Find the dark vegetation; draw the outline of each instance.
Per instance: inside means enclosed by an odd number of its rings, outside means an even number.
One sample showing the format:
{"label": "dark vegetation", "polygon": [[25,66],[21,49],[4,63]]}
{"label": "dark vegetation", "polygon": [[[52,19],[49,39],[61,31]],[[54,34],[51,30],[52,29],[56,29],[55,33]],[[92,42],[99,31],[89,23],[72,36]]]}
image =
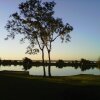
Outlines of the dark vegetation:
{"label": "dark vegetation", "polygon": [[[46,48],[48,56],[48,62],[49,64],[48,69],[48,73],[50,77],[51,75],[51,56],[50,58],[51,53],[52,43],[58,38],[60,38],[63,43],[63,41],[67,42],[70,41],[70,37],[71,38],[69,33],[73,30],[73,27],[68,23],[64,24],[61,18],[55,18],[54,15],[54,8],[56,4],[54,1],[48,2],[42,2],[42,0],[28,0],[25,2],[21,2],[23,3],[19,4],[19,12],[16,12],[10,15],[11,18],[8,22],[6,26],[7,31],[8,29],[9,34],[7,36],[6,40],[10,38],[14,39],[16,35],[17,35],[19,34],[24,36],[21,38],[21,42],[25,42],[23,41],[27,40],[29,41],[29,45],[26,53],[31,54],[36,54],[40,51],[41,51],[42,57],[42,63],[44,64],[44,49]],[[46,77],[45,67],[43,64],[44,77],[45,75]],[[38,48],[35,47],[38,46]]]}
{"label": "dark vegetation", "polygon": [[97,63],[99,67],[100,65],[100,57],[99,56]]}
{"label": "dark vegetation", "polygon": [[31,68],[32,66],[32,60],[26,57],[23,59],[23,66],[25,70],[27,70]]}
{"label": "dark vegetation", "polygon": [[0,72],[0,99],[3,100],[32,100],[30,99],[37,100],[99,100],[100,98],[100,76],[88,75],[83,75],[60,77],[45,78],[41,77],[34,77],[26,75],[26,77],[24,73],[20,73],[19,76],[17,72],[10,74],[13,72],[6,73],[8,72]]}
{"label": "dark vegetation", "polygon": [[[50,65],[52,68],[52,66],[56,66],[57,68],[61,68],[69,66],[74,67],[76,69],[80,68],[82,70],[80,71],[85,71],[91,69],[97,68],[100,69],[100,65],[99,64],[97,60],[97,62],[95,61],[90,61],[85,59],[81,59],[80,61],[75,60],[71,61],[66,61],[62,60],[54,61],[55,62],[52,61]],[[18,65],[23,66],[24,70],[26,71],[34,66],[38,67],[41,66],[46,66],[44,67],[49,66],[49,62],[47,61],[44,62],[44,63],[41,61],[34,61],[26,57],[24,58],[22,59],[24,60],[0,60],[0,65],[7,66],[11,66],[12,65],[17,66]]]}
{"label": "dark vegetation", "polygon": [[[86,66],[91,65],[99,65],[99,61],[90,61],[82,58],[80,61],[75,60],[71,61],[70,60],[68,61],[64,60],[60,60],[56,61],[58,60],[52,61],[50,65],[53,66],[54,65],[55,67],[55,65],[59,67],[62,66],[63,67],[68,65],[69,66],[84,66],[88,65]],[[30,58],[26,57],[21,60],[1,60],[0,58],[0,64],[5,66],[6,65],[30,65],[35,66],[33,65],[42,66],[43,65],[42,61],[38,60],[31,60]],[[49,62],[48,61],[44,61],[44,65],[49,65]]]}

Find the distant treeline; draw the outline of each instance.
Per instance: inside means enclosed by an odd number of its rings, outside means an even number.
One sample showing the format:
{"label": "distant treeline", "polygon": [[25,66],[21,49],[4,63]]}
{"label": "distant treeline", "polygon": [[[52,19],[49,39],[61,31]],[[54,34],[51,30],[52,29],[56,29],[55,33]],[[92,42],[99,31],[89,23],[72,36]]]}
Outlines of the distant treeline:
{"label": "distant treeline", "polygon": [[93,68],[92,69],[96,68],[100,69],[100,62],[96,61],[98,62],[94,61],[90,61],[85,59],[81,59],[80,61],[75,60],[71,61],[66,61],[62,60],[52,61],[50,65],[47,60],[46,62],[45,60],[45,63],[42,63],[42,61],[34,61],[26,57],[22,60],[0,60],[0,65],[5,66],[11,66],[12,65],[17,66],[18,65],[23,66],[24,70],[28,70],[28,69],[32,68],[32,66],[40,67],[41,66],[46,66],[44,67],[49,66],[56,66],[57,68],[61,68],[65,67],[70,66],[74,67],[75,69],[80,68],[82,72],[83,71]]}
{"label": "distant treeline", "polygon": [[[70,61],[59,60],[55,61],[51,61],[51,64],[49,65],[54,66],[67,66],[65,65],[72,66],[76,66],[79,65],[79,66],[83,65],[81,66],[86,65],[95,65],[99,64],[95,61],[91,61],[84,59],[79,60],[81,61],[76,60]],[[24,59],[20,60],[0,60],[0,65],[4,65],[2,66],[9,65],[30,65],[34,66],[35,65],[40,66],[44,64],[42,62],[38,60],[39,61],[34,60],[36,61],[30,59],[30,58],[25,57]],[[47,60],[46,62],[45,60],[44,65],[48,65],[49,64]]]}

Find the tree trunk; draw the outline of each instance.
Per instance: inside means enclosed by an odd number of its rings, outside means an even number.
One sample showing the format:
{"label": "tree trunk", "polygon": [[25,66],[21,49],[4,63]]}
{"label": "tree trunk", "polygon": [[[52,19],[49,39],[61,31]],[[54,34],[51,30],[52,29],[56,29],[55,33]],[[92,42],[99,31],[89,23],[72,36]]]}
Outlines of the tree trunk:
{"label": "tree trunk", "polygon": [[50,54],[50,50],[48,50],[48,55],[49,61],[48,72],[48,76],[51,77],[51,61]]}
{"label": "tree trunk", "polygon": [[43,69],[43,73],[44,73],[43,75],[45,78],[46,74],[44,63],[44,50],[42,50],[42,57]]}

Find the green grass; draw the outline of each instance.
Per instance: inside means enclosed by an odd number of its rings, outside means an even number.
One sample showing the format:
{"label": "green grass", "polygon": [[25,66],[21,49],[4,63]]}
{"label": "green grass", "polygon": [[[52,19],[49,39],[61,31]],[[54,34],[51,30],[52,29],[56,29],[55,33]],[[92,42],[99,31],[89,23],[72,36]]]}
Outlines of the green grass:
{"label": "green grass", "polygon": [[0,100],[31,100],[32,97],[33,99],[34,100],[71,100],[75,99],[80,100],[96,100],[96,98],[99,98],[98,100],[100,99],[100,80],[100,76],[92,75],[84,75],[66,76],[57,77],[47,78],[49,77],[44,78],[41,76],[30,76],[26,73],[28,72],[5,72],[0,73],[0,98],[3,98]]}

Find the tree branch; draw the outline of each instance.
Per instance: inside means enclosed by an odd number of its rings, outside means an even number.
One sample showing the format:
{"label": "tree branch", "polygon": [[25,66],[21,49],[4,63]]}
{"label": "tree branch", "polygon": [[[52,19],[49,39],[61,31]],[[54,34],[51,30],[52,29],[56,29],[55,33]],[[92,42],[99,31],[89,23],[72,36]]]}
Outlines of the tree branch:
{"label": "tree branch", "polygon": [[59,33],[52,41],[51,39],[51,42],[55,41],[60,35]]}
{"label": "tree branch", "polygon": [[40,49],[42,50],[42,49],[39,42],[38,38],[36,36],[36,39]]}

